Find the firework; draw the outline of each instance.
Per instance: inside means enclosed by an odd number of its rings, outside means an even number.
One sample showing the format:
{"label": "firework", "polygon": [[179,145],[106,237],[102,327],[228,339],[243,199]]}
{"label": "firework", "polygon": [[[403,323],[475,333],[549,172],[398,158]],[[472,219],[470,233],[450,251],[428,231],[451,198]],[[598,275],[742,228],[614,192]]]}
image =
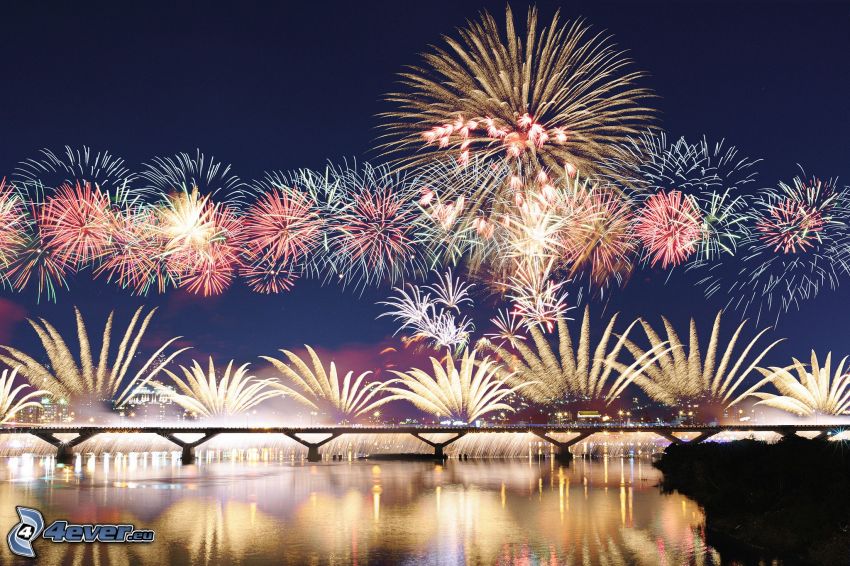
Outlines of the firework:
{"label": "firework", "polygon": [[724,146],[724,140],[711,145],[704,136],[698,143],[690,143],[683,137],[671,143],[664,132],[646,132],[621,147],[622,154],[611,167],[628,173],[622,183],[631,197],[640,202],[661,191],[679,191],[689,198],[701,213],[703,232],[695,259],[708,262],[723,254],[734,254],[738,243],[748,234],[748,209],[747,186],[756,181],[758,160],[742,156],[735,146]]}
{"label": "firework", "polygon": [[552,185],[545,185],[554,192],[551,196],[542,191],[532,193],[528,198],[517,196],[518,206],[502,216],[501,225],[505,230],[506,248],[505,257],[527,259],[541,259],[558,258],[564,252],[563,233],[567,220],[562,208],[552,201],[559,196]]}
{"label": "firework", "polygon": [[33,209],[28,220],[29,227],[25,235],[25,240],[8,266],[5,272],[5,276],[10,282],[13,288],[19,292],[26,288],[34,278],[37,282],[37,296],[39,301],[44,294],[48,300],[56,301],[58,290],[63,287],[67,288],[66,275],[72,270],[73,266],[55,250],[51,243],[43,238],[41,226],[37,211]]}
{"label": "firework", "polygon": [[335,363],[331,361],[327,372],[315,351],[309,346],[305,346],[312,362],[312,369],[298,356],[289,350],[281,350],[288,361],[266,356],[260,356],[271,363],[292,386],[277,383],[273,386],[298,402],[319,411],[328,413],[336,424],[352,421],[375,410],[389,401],[390,397],[381,397],[386,384],[375,382],[363,382],[370,372],[362,372],[355,378],[353,371],[348,371],[340,381]]}
{"label": "firework", "polygon": [[521,320],[526,328],[539,327],[550,331],[554,326],[555,320],[564,315],[570,309],[566,303],[567,293],[563,288],[568,281],[560,281],[556,282],[551,278],[552,260],[549,260],[543,268],[538,267],[538,262],[522,261],[514,274],[510,277],[509,290],[505,296],[514,304],[514,311]]}
{"label": "firework", "polygon": [[470,296],[469,291],[476,285],[466,283],[459,279],[453,278],[451,268],[443,274],[437,276],[438,282],[432,285],[426,286],[425,289],[432,291],[436,297],[436,301],[448,309],[458,311],[460,310],[460,306],[465,303],[472,305],[473,301]]}
{"label": "firework", "polygon": [[207,157],[197,149],[194,155],[183,152],[170,157],[156,157],[151,162],[144,165],[141,174],[143,189],[158,195],[167,195],[179,190],[189,188],[196,190],[203,196],[217,201],[229,207],[242,208],[249,195],[245,184],[231,172],[230,165],[216,161],[214,157]]}
{"label": "firework", "polygon": [[[589,307],[585,307],[578,341],[575,345],[565,318],[559,315],[556,320],[558,332],[558,354],[553,350],[546,337],[538,327],[530,327],[529,332],[534,344],[517,343],[512,344],[520,356],[515,355],[502,346],[490,345],[509,373],[506,381],[511,385],[533,383],[521,393],[534,401],[550,403],[573,397],[593,402],[600,402],[607,406],[619,398],[628,385],[642,373],[638,361],[612,380],[612,372],[635,321],[619,336],[613,347],[609,350],[609,344],[617,319],[617,314],[611,318],[591,356],[590,319]],[[666,343],[659,343],[638,358],[641,363],[653,360],[668,350]]]}
{"label": "firework", "polygon": [[200,293],[206,296],[222,293],[235,277],[239,265],[242,249],[242,224],[232,209],[213,204],[209,197],[202,196],[195,186],[190,193],[185,190],[174,195],[169,195],[157,209],[156,229],[166,242],[163,254],[169,271],[178,279],[180,285],[193,293]]}
{"label": "firework", "polygon": [[[843,370],[848,357],[843,358],[834,372],[831,372],[831,352],[827,354],[824,365],[820,366],[816,353],[812,350],[811,357],[810,371],[797,359],[793,357],[793,364],[790,368],[770,367],[769,369],[757,368],[765,378],[764,383],[770,382],[779,390],[780,395],[764,392],[755,392],[751,394],[761,399],[758,403],[802,416],[823,415],[841,415],[850,414],[850,375]],[[792,369],[797,373],[797,377],[787,370]]]}
{"label": "firework", "polygon": [[756,228],[746,240],[738,261],[731,266],[722,266],[725,271],[732,274],[731,283],[724,284],[719,266],[707,273],[700,282],[709,294],[722,290],[730,297],[728,305],[744,314],[753,310],[759,319],[774,311],[777,320],[784,312],[806,300],[814,298],[826,286],[834,288],[850,267],[847,254],[848,226],[850,219],[850,198],[846,189],[839,189],[833,180],[825,182],[815,178],[808,180],[798,175],[791,184],[780,183],[778,189],[769,191],[756,201],[753,213]]}
{"label": "firework", "polygon": [[288,259],[277,259],[270,255],[247,255],[240,270],[240,276],[252,291],[264,294],[276,294],[288,291],[293,288],[300,274]]}
{"label": "firework", "polygon": [[105,275],[107,281],[114,282],[123,288],[131,290],[134,294],[145,295],[152,289],[163,294],[168,286],[176,286],[174,275],[168,268],[166,253],[166,241],[160,237],[157,227],[158,217],[154,210],[142,207],[131,207],[115,216],[110,245],[100,264],[94,270],[94,277]]}
{"label": "firework", "polygon": [[316,200],[308,193],[296,190],[271,177],[267,180],[271,185],[260,195],[258,200],[247,212],[244,225],[246,243],[253,256],[268,256],[275,260],[285,260],[293,265],[315,251],[322,242],[323,222]]}
{"label": "firework", "polygon": [[666,192],[662,191],[647,198],[638,215],[634,230],[648,254],[652,267],[659,263],[663,269],[683,263],[690,255],[694,253],[703,237],[701,213],[693,200],[676,191]]}
{"label": "firework", "polygon": [[7,184],[4,177],[0,182],[0,224],[3,228],[0,232],[0,267],[8,266],[28,239],[27,232],[27,222],[24,202],[11,183]]}
{"label": "firework", "polygon": [[41,403],[33,399],[50,393],[44,390],[34,390],[20,397],[19,394],[28,387],[26,384],[19,385],[13,389],[13,383],[19,369],[15,368],[10,372],[5,368],[0,375],[0,424],[5,424],[13,420],[18,412],[28,407],[41,407]]}
{"label": "firework", "polygon": [[489,320],[496,326],[496,332],[488,333],[484,335],[485,340],[494,341],[498,340],[500,342],[499,346],[504,348],[505,343],[509,344],[513,347],[517,347],[518,343],[526,340],[526,337],[522,334],[524,327],[522,323],[522,318],[513,310],[504,309],[497,312],[497,316]]}
{"label": "firework", "polygon": [[388,168],[365,165],[359,170],[355,168],[329,168],[329,181],[333,191],[328,211],[329,237],[329,263],[331,270],[345,281],[352,280],[357,284],[369,284],[388,280],[392,283],[408,274],[419,271],[416,246],[419,214],[409,184],[401,177],[390,172]]}
{"label": "firework", "polygon": [[[561,170],[567,163],[589,172],[614,154],[615,148],[649,121],[654,113],[641,104],[651,93],[634,85],[643,74],[627,70],[631,63],[601,34],[595,34],[581,21],[562,24],[557,12],[548,28],[539,29],[537,8],[529,8],[525,37],[518,35],[512,11],[507,6],[505,33],[488,12],[459,31],[460,40],[446,38],[447,48],[437,48],[425,55],[423,63],[400,75],[406,91],[387,96],[400,108],[384,115],[390,122],[385,126],[391,141],[384,146],[385,150],[404,152],[421,148],[452,152],[462,164],[476,157],[500,157],[533,175],[542,169]],[[416,163],[428,160],[428,153],[413,159]]]}
{"label": "firework", "polygon": [[514,191],[508,184],[510,176],[509,168],[501,163],[477,159],[464,166],[451,159],[432,161],[412,171],[412,185],[418,190],[419,198],[418,203],[425,218],[422,240],[431,256],[448,263],[456,263],[463,257],[473,271],[494,254],[493,231],[500,216],[510,209]]}
{"label": "firework", "polygon": [[[474,328],[472,321],[465,316],[460,316],[460,306],[465,303],[473,305],[469,292],[473,285],[454,278],[450,270],[437,277],[438,283],[421,287],[410,284],[392,289],[398,294],[378,303],[391,309],[378,317],[390,316],[402,324],[396,332],[407,329],[413,333],[407,342],[424,341],[437,348],[453,348],[457,350],[465,346]],[[436,297],[424,292],[430,289]]]}
{"label": "firework", "polygon": [[458,367],[453,356],[447,353],[444,359],[445,367],[437,358],[431,358],[432,374],[416,367],[406,372],[391,371],[399,377],[385,388],[393,394],[392,399],[407,400],[421,410],[436,417],[471,423],[487,414],[499,411],[514,412],[513,408],[504,401],[508,397],[531,384],[508,385],[506,379],[498,377],[499,366],[487,357],[476,361],[477,351],[467,349],[463,353]]}
{"label": "firework", "polygon": [[65,145],[64,153],[56,153],[49,149],[42,149],[37,157],[28,159],[18,164],[12,179],[21,186],[35,189],[41,192],[49,192],[63,185],[89,184],[102,191],[110,193],[118,200],[131,197],[140,198],[146,193],[143,189],[136,186],[137,175],[127,168],[123,159],[113,155],[106,151],[93,151],[88,147],[73,148]]}
{"label": "firework", "polygon": [[187,250],[181,255],[173,256],[184,263],[187,272],[181,277],[181,286],[185,287],[189,292],[202,294],[206,296],[220,294],[228,287],[234,278],[241,263],[240,254],[242,250],[242,226],[237,217],[227,208],[213,210],[210,220],[213,235],[205,246]]}
{"label": "firework", "polygon": [[725,146],[725,139],[711,145],[704,136],[698,143],[690,143],[683,136],[670,144],[665,132],[646,131],[642,135],[633,137],[620,147],[621,154],[612,168],[619,170],[631,170],[624,183],[634,198],[640,200],[662,190],[679,190],[691,196],[730,191],[738,193],[757,178],[756,166],[761,160],[741,156],[736,146]]}
{"label": "firework", "polygon": [[438,348],[446,348],[458,350],[466,345],[474,328],[473,322],[468,317],[461,317],[459,318],[448,312],[441,312],[435,317],[427,319],[417,337],[432,341],[434,346]]}
{"label": "firework", "polygon": [[383,313],[378,317],[390,316],[402,323],[400,329],[409,328],[417,328],[424,320],[430,316],[435,306],[435,302],[431,298],[430,294],[423,294],[421,288],[415,285],[409,284],[404,287],[392,288],[398,296],[391,296],[388,300],[377,303],[390,307],[390,311]]}
{"label": "firework", "polygon": [[629,202],[611,188],[592,184],[586,179],[582,182],[577,174],[567,192],[565,206],[568,220],[562,232],[562,245],[564,249],[564,259],[571,275],[586,273],[594,286],[603,287],[614,281],[622,284],[633,271],[633,255],[636,251],[632,230],[633,216]]}
{"label": "firework", "polygon": [[[185,379],[182,379],[168,369],[163,370],[173,381],[181,393],[173,396],[173,401],[191,414],[204,417],[219,417],[240,415],[252,409],[264,401],[282,395],[279,391],[273,389],[274,380],[262,379],[247,375],[248,363],[235,368],[232,360],[228,363],[220,377],[217,374],[213,359],[209,358],[208,369],[206,373],[197,360],[192,360],[191,367],[179,366]],[[154,383],[159,388],[165,388],[164,384]]]}
{"label": "firework", "polygon": [[78,183],[73,186],[66,184],[59,187],[45,202],[41,208],[40,229],[43,238],[48,241],[58,257],[65,262],[84,265],[100,258],[107,252],[115,226],[115,218],[110,201],[109,195],[87,182],[83,184]]}
{"label": "firework", "polygon": [[634,357],[644,360],[630,371],[618,363],[614,365],[626,375],[633,371],[642,372],[634,380],[651,398],[672,406],[682,400],[700,400],[705,404],[727,409],[742,401],[756,389],[758,385],[739,394],[738,389],[768,352],[783,339],[776,340],[764,348],[757,348],[748,363],[747,358],[760,338],[769,331],[768,327],[757,333],[739,353],[735,354],[734,349],[747,321],[739,324],[719,359],[721,311],[716,316],[705,354],[701,353],[695,320],[690,319],[689,340],[687,347],[681,342],[678,334],[668,320],[662,317],[668,340],[663,341],[649,324],[640,320],[651,347],[656,348],[665,342],[669,344],[670,349],[650,361],[645,358],[646,352],[629,340],[624,344]]}
{"label": "firework", "polygon": [[76,358],[57,329],[45,320],[28,320],[39,339],[48,360],[48,364],[43,364],[24,352],[8,346],[0,346],[0,361],[12,367],[18,367],[21,375],[60,398],[82,398],[97,402],[109,401],[116,407],[122,406],[138,389],[147,383],[178,355],[188,348],[167,352],[171,345],[181,337],[170,338],[144,361],[141,366],[122,388],[141,341],[156,310],[152,310],[143,316],[143,307],[137,309],[122,337],[115,357],[110,360],[113,319],[114,313],[110,313],[104,328],[99,356],[93,359],[89,338],[82,315],[75,306],[75,311],[79,359]]}

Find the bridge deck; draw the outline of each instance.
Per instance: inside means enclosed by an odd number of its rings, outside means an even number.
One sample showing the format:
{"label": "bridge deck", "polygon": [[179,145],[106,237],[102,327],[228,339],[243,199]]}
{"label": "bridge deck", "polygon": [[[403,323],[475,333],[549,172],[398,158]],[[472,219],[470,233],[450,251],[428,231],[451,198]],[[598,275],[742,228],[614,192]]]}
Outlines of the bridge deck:
{"label": "bridge deck", "polygon": [[531,424],[492,426],[452,426],[448,425],[426,426],[299,426],[280,427],[276,426],[212,426],[199,424],[186,426],[154,425],[137,426],[120,424],[108,425],[23,425],[0,426],[0,434],[63,433],[150,433],[154,434],[207,433],[226,434],[230,433],[325,434],[403,434],[426,433],[517,433],[541,431],[553,433],[575,433],[584,431],[625,433],[644,432],[666,432],[670,433],[703,432],[719,433],[724,432],[799,432],[844,429],[844,424],[756,424],[704,425],[632,424],[589,423],[574,425]]}
{"label": "bridge deck", "polygon": [[[444,448],[467,434],[494,433],[531,433],[556,448],[559,458],[566,460],[573,458],[569,448],[598,432],[621,433],[653,433],[671,442],[684,442],[683,438],[675,436],[676,433],[697,433],[689,442],[697,443],[723,432],[773,432],[786,436],[802,432],[816,432],[818,438],[826,438],[843,429],[841,424],[796,424],[774,425],[759,424],[713,425],[692,425],[587,423],[576,425],[534,425],[472,426],[319,426],[297,427],[237,427],[196,425],[192,426],[148,426],[112,425],[0,426],[0,434],[30,434],[56,447],[58,463],[70,463],[73,459],[73,448],[99,434],[111,433],[136,434],[146,433],[159,435],[181,448],[183,464],[192,464],[195,460],[195,448],[220,434],[283,434],[307,448],[307,460],[312,462],[321,461],[320,447],[341,435],[350,434],[409,434],[433,448],[435,460],[445,459]],[[450,433],[450,438],[442,440],[428,439],[422,434]],[[201,434],[200,438],[189,441],[175,435],[188,433]],[[560,440],[549,435],[560,433],[576,434],[568,440]],[[301,435],[320,434],[326,437],[318,441],[308,440]],[[62,440],[54,435],[70,433],[78,435],[70,440]]]}

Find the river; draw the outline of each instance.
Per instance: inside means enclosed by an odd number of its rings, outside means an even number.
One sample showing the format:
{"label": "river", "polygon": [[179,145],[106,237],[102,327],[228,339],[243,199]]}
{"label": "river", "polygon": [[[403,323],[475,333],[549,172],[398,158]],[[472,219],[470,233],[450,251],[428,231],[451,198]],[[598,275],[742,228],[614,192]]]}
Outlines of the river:
{"label": "river", "polygon": [[[41,538],[34,543],[39,564],[121,565],[210,564],[431,564],[435,565],[516,564],[587,564],[706,565],[727,563],[716,550],[706,545],[702,510],[691,500],[678,494],[662,494],[657,485],[661,476],[646,458],[577,459],[566,468],[550,460],[449,460],[444,466],[425,462],[327,462],[316,464],[290,460],[202,462],[184,467],[173,456],[160,453],[78,457],[76,465],[57,469],[51,458],[27,456],[0,459],[0,526],[3,537],[17,521],[16,504],[39,509],[48,523],[60,518],[73,523],[125,523],[155,531],[155,541],[148,544],[55,544]],[[28,558],[14,559],[4,543],[0,563],[33,564]]]}

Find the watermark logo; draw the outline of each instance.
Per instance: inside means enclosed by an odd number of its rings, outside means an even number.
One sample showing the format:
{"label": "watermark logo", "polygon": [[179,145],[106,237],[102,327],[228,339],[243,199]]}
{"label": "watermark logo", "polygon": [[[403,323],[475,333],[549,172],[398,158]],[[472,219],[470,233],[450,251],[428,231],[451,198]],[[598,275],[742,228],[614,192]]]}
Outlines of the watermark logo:
{"label": "watermark logo", "polygon": [[153,542],[155,538],[154,530],[137,530],[132,524],[72,524],[64,520],[57,520],[53,522],[46,528],[44,518],[38,510],[20,506],[16,507],[20,521],[12,528],[7,537],[7,541],[10,551],[16,555],[35,559],[36,555],[32,545],[39,536],[54,543],[91,543],[95,542],[112,543],[146,543]]}
{"label": "watermark logo", "polygon": [[32,547],[32,543],[41,533],[44,527],[44,521],[43,517],[39,511],[34,509],[18,506],[17,505],[16,510],[19,517],[19,523],[12,528],[7,537],[7,541],[10,551],[16,555],[31,558],[35,558],[35,553]]}

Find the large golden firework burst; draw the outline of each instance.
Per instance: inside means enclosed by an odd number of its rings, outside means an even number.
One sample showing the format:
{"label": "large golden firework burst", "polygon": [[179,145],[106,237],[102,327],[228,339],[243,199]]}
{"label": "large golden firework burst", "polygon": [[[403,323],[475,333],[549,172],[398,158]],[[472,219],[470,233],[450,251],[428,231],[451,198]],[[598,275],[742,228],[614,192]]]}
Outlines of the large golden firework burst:
{"label": "large golden firework burst", "polygon": [[424,54],[422,63],[399,74],[404,89],[386,97],[399,108],[381,115],[386,119],[383,151],[403,155],[409,163],[422,163],[432,158],[427,148],[451,153],[463,164],[472,158],[501,157],[512,163],[516,172],[530,178],[542,169],[555,174],[574,167],[592,175],[614,156],[617,146],[645,129],[655,114],[645,103],[652,93],[636,84],[645,74],[631,69],[631,61],[602,32],[595,32],[582,20],[562,22],[557,11],[549,26],[540,27],[536,7],[528,9],[524,38],[515,24],[513,12],[508,5],[504,33],[493,15],[483,11],[479,19],[458,30],[458,38],[444,36],[445,45]]}

